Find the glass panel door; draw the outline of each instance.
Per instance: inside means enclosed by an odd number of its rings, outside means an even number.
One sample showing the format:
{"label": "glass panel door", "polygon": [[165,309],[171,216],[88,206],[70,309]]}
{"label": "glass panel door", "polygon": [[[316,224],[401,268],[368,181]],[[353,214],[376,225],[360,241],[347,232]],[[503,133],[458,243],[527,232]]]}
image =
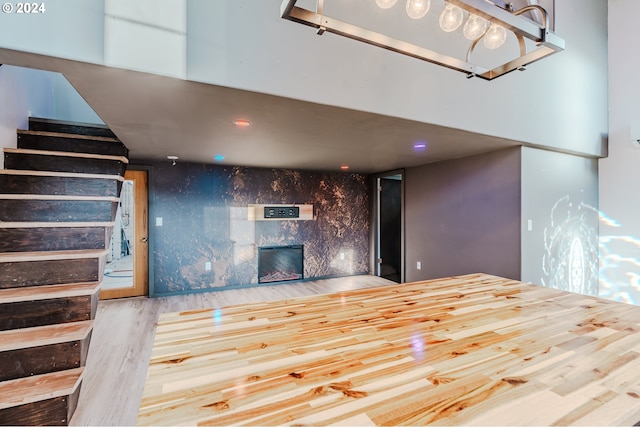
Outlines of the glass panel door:
{"label": "glass panel door", "polygon": [[126,171],[120,197],[120,202],[116,216],[109,252],[103,274],[100,299],[105,299],[148,295],[148,230],[147,171]]}

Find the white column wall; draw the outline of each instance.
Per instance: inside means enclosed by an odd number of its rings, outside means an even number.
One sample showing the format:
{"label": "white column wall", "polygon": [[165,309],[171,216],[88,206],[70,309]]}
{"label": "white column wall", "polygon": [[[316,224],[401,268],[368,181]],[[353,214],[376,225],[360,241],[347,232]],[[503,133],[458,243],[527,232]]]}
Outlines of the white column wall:
{"label": "white column wall", "polygon": [[186,13],[186,0],[138,0],[134,1],[112,0],[105,0],[105,49],[104,64],[109,66],[165,75],[182,79],[186,78],[186,34],[187,30]]}
{"label": "white column wall", "polygon": [[640,149],[632,144],[632,140],[640,139],[640,86],[637,81],[640,58],[637,53],[637,47],[640,40],[637,25],[637,18],[640,14],[640,3],[636,0],[609,0],[609,157],[600,161],[599,169],[600,173],[599,187],[601,216],[600,233],[600,294],[612,299],[640,304]]}
{"label": "white column wall", "polygon": [[[30,14],[17,14],[15,8],[12,13],[0,13],[0,47],[99,64],[103,63],[104,53],[104,0],[54,0],[35,2],[39,4],[44,3],[45,7],[44,13]],[[7,2],[14,5],[18,2]]]}
{"label": "white column wall", "polygon": [[521,280],[562,290],[597,296],[599,291],[598,248],[598,161],[594,159],[526,147],[522,149],[521,168]]}

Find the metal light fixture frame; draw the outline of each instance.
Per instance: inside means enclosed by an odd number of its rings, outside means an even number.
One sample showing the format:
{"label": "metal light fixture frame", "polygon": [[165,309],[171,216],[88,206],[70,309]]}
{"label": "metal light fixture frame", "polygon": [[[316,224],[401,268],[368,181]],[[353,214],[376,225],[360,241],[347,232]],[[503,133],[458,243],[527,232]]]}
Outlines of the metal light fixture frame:
{"label": "metal light fixture frame", "polygon": [[[281,4],[281,18],[316,28],[318,35],[329,32],[452,69],[466,74],[468,78],[477,77],[487,80],[492,80],[515,70],[524,70],[527,65],[565,49],[565,41],[550,30],[549,15],[545,9],[537,4],[526,6],[514,12],[511,3],[489,0],[447,0],[450,4],[455,5],[469,12],[501,26],[515,34],[519,44],[520,56],[492,69],[488,69],[472,63],[471,58],[474,49],[484,35],[471,42],[465,60],[458,59],[429,49],[323,15],[324,0],[316,0],[316,10],[312,11],[296,6],[297,0],[283,0]],[[538,10],[543,15],[542,23],[538,23],[521,16],[524,12]],[[527,52],[524,38],[534,42],[536,47],[533,51]]]}

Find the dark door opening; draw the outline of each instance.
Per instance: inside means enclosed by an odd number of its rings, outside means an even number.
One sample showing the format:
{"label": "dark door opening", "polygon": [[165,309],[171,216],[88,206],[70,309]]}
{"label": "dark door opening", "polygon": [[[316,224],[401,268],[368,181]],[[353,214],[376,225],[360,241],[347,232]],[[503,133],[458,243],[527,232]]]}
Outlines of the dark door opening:
{"label": "dark door opening", "polygon": [[399,283],[404,280],[403,227],[403,191],[402,172],[381,175],[377,178],[376,223],[376,275]]}

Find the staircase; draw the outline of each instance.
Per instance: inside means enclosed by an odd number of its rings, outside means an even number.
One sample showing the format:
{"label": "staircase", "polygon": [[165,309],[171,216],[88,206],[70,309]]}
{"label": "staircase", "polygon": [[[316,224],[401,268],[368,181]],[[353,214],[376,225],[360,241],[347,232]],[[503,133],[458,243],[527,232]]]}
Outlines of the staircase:
{"label": "staircase", "polygon": [[5,169],[0,171],[0,425],[67,425],[77,405],[98,302],[102,278],[129,150],[104,126],[30,118],[28,130],[18,130],[18,149],[4,149]]}

